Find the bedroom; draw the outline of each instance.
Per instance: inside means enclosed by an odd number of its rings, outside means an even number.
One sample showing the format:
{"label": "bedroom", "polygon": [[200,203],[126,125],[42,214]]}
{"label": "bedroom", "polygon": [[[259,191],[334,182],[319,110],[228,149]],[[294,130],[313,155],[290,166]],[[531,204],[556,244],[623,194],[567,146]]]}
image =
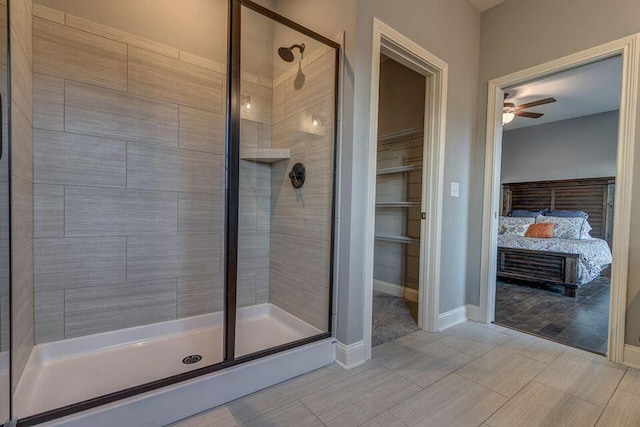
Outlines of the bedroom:
{"label": "bedroom", "polygon": [[615,191],[617,144],[621,80],[621,57],[613,57],[568,70],[549,77],[507,89],[504,102],[501,168],[501,216],[499,220],[495,323],[555,341],[605,355],[608,346],[611,252],[614,215],[613,203]]}

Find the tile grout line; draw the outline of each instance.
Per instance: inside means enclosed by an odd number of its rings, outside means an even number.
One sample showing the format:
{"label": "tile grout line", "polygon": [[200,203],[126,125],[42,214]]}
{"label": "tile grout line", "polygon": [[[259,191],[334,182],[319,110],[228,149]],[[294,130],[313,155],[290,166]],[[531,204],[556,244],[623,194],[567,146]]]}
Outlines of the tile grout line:
{"label": "tile grout line", "polygon": [[[624,391],[626,390],[619,389],[620,385],[622,382],[628,371],[628,367],[624,372],[613,391],[610,397],[607,402],[603,407],[603,409],[599,415],[594,425],[594,426],[598,424],[602,416],[611,402],[614,396],[618,390],[620,390]],[[636,394],[634,393],[630,393],[634,395]]]}
{"label": "tile grout line", "polygon": [[291,403],[299,402],[304,408],[305,408],[319,421],[321,425],[326,426],[326,424],[320,419],[318,415],[313,412],[308,406],[303,403],[301,399],[299,399]]}

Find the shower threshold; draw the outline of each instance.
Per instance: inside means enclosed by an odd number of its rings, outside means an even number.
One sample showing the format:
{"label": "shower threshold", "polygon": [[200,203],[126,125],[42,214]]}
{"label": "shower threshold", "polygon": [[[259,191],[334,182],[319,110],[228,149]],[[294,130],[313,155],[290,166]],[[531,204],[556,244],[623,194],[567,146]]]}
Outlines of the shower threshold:
{"label": "shower threshold", "polygon": [[[18,386],[15,397],[15,416],[22,418],[195,369],[221,362],[223,358],[223,312],[197,316],[42,344],[35,346]],[[236,356],[242,356],[294,341],[318,335],[321,331],[274,305],[267,303],[238,309],[236,327]]]}

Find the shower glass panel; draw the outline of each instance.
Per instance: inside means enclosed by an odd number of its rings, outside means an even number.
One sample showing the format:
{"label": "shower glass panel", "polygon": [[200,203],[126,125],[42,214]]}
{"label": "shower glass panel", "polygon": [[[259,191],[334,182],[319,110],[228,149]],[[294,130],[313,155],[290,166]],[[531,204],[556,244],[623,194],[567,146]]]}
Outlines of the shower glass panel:
{"label": "shower glass panel", "polygon": [[8,121],[8,47],[7,43],[8,37],[7,19],[8,13],[6,1],[0,1],[0,8],[0,140],[0,273],[0,424],[10,419],[10,398],[11,394],[10,373],[10,342],[11,338],[10,305],[10,254],[9,199],[9,167],[8,158],[9,154]]}
{"label": "shower glass panel", "polygon": [[336,67],[337,49],[245,6],[241,9],[240,158],[237,307],[236,317],[235,356],[240,357],[314,337],[329,331],[334,173]]}
{"label": "shower glass panel", "polygon": [[[228,0],[34,0],[33,11],[35,238],[34,253],[35,347],[17,387],[15,416],[23,418],[157,381],[224,361],[224,271],[227,20]],[[5,334],[4,293],[0,294],[0,320]]]}

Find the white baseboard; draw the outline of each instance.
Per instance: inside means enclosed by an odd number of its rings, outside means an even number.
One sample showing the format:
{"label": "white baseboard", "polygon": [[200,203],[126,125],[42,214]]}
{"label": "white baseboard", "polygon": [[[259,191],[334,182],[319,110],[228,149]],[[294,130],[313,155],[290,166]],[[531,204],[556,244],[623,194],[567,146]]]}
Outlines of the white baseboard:
{"label": "white baseboard", "polygon": [[399,285],[386,282],[379,280],[374,280],[374,290],[380,292],[394,296],[403,298],[410,301],[417,303],[419,299],[419,291],[415,289],[410,288]]}
{"label": "white baseboard", "polygon": [[335,362],[343,368],[348,370],[364,364],[367,359],[364,341],[360,341],[358,342],[346,345],[340,342],[336,342],[336,357]]}
{"label": "white baseboard", "polygon": [[640,347],[630,345],[626,343],[624,347],[623,358],[623,363],[628,366],[636,369],[640,369]]}
{"label": "white baseboard", "polygon": [[439,315],[438,324],[438,330],[442,331],[443,330],[468,320],[478,321],[478,306],[468,304],[468,305],[461,306],[454,309],[446,312]]}

